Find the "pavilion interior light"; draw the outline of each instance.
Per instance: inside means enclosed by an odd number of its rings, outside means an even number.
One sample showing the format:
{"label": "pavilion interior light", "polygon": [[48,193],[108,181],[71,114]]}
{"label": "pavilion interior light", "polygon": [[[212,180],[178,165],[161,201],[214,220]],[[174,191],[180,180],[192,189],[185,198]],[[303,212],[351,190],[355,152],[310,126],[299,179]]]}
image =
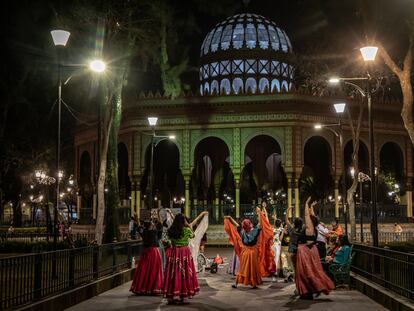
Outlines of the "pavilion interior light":
{"label": "pavilion interior light", "polygon": [[63,30],[54,30],[52,31],[51,32],[52,38],[55,46],[66,46],[67,43],[70,36],[70,32]]}
{"label": "pavilion interior light", "polygon": [[176,138],[176,136],[174,135],[169,135],[168,139],[169,138],[171,140],[175,140]]}
{"label": "pavilion interior light", "polygon": [[158,119],[157,117],[148,117],[147,120],[148,118],[148,122],[150,126],[156,126]]}
{"label": "pavilion interior light", "polygon": [[314,127],[316,129],[321,129],[322,127],[322,125],[320,124],[315,124]]}
{"label": "pavilion interior light", "polygon": [[346,103],[338,103],[334,104],[334,106],[336,113],[343,113],[345,109],[346,105]]}
{"label": "pavilion interior light", "polygon": [[329,83],[332,84],[338,84],[340,82],[340,78],[334,77],[333,77],[329,79]]}
{"label": "pavilion interior light", "polygon": [[360,48],[360,51],[365,62],[366,61],[373,61],[375,60],[378,49],[378,47],[372,46],[368,46]]}

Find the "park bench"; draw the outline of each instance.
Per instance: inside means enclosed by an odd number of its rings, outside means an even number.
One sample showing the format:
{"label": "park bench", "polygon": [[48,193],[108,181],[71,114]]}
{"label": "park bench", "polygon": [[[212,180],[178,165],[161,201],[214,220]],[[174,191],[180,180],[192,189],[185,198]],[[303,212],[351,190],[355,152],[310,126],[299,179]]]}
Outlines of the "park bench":
{"label": "park bench", "polygon": [[348,260],[345,264],[331,264],[329,267],[329,273],[333,278],[333,282],[334,280],[335,287],[339,285],[348,285],[349,288],[350,286],[350,270],[353,257],[354,256],[353,251],[353,246],[351,246],[351,247]]}

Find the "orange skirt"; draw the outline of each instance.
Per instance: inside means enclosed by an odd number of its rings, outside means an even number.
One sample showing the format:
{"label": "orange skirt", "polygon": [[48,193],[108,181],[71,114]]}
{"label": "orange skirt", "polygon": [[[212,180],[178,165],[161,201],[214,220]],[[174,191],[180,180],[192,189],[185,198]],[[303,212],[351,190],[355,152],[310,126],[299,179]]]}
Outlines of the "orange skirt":
{"label": "orange skirt", "polygon": [[241,284],[255,286],[262,284],[262,280],[260,270],[259,268],[258,249],[256,246],[243,246],[241,250],[239,270],[236,277],[236,283]]}

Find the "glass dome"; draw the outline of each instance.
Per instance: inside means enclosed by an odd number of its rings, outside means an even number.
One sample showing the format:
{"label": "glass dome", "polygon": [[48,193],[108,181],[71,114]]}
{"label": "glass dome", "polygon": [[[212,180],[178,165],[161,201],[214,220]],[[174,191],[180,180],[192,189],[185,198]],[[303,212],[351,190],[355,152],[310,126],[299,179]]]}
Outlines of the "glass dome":
{"label": "glass dome", "polygon": [[206,36],[201,48],[200,58],[201,62],[200,69],[200,94],[205,95],[224,95],[250,93],[250,94],[289,91],[293,77],[293,68],[285,61],[286,55],[292,52],[291,43],[285,31],[277,27],[275,23],[259,15],[253,14],[239,14],[228,18],[214,27]]}

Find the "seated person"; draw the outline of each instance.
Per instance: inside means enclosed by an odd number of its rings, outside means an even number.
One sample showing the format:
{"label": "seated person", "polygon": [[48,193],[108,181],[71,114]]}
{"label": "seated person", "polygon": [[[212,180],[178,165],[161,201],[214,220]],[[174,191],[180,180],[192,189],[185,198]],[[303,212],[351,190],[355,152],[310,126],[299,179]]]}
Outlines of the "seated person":
{"label": "seated person", "polygon": [[347,263],[349,259],[351,249],[350,246],[351,245],[346,235],[343,235],[339,237],[338,242],[338,248],[333,255],[329,256],[326,257],[326,262],[330,263],[331,264],[337,264],[341,265]]}
{"label": "seated person", "polygon": [[334,235],[328,239],[327,256],[329,256],[334,257],[335,253],[338,249],[339,248],[338,241],[338,237]]}

